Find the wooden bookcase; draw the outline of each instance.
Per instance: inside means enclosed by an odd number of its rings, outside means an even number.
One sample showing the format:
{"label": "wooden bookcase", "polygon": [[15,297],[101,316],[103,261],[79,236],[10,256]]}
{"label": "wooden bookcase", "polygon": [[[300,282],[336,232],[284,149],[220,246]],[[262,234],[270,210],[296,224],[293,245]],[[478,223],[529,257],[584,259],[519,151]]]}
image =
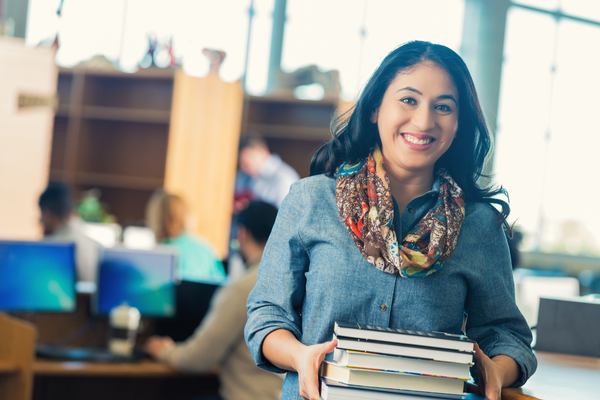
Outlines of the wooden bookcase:
{"label": "wooden bookcase", "polygon": [[[76,196],[91,188],[100,188],[102,202],[108,204],[110,213],[117,217],[117,222],[124,225],[143,223],[146,204],[153,190],[164,185],[164,181],[175,70],[169,69],[149,69],[130,74],[117,71],[103,71],[79,68],[59,70],[58,86],[59,106],[55,118],[51,162],[50,179],[66,181],[75,189]],[[314,101],[299,100],[289,97],[260,97],[246,95],[244,101],[241,132],[257,132],[265,138],[272,152],[280,155],[282,159],[296,169],[302,178],[308,176],[311,157],[315,150],[330,137],[329,125],[338,105],[337,99]]]}
{"label": "wooden bookcase", "polygon": [[72,69],[60,69],[58,83],[59,105],[55,119],[51,161],[50,179],[66,181],[75,189],[76,195],[91,188],[101,189],[101,201],[108,204],[110,213],[114,214],[121,224],[139,223],[143,220],[146,203],[153,190],[163,185],[168,138],[174,71],[169,69],[150,69],[128,74],[117,71],[102,71],[76,68]]}
{"label": "wooden bookcase", "polygon": [[331,119],[335,114],[338,103],[337,99],[326,99],[319,101],[300,100],[288,97],[268,97],[246,96],[242,129],[242,135],[252,132],[258,133],[266,140],[271,152],[277,154],[297,171],[301,177],[309,176],[310,162],[313,154],[320,146],[331,137],[330,128]]}

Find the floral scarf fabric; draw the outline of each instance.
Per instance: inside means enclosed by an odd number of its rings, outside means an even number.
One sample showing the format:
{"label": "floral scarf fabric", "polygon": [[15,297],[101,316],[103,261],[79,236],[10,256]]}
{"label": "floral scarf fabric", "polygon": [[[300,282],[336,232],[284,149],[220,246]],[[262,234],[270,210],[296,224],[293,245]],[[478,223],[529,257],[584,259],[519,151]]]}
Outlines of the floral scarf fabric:
{"label": "floral scarf fabric", "polygon": [[339,214],[358,248],[367,261],[385,272],[411,278],[424,277],[439,270],[453,253],[465,213],[462,190],[443,168],[437,173],[440,178],[440,190],[438,199],[435,205],[408,234],[399,246],[393,224],[394,214],[393,200],[389,187],[389,181],[383,166],[383,158],[380,150],[377,146],[367,159],[352,165],[345,163],[340,166],[337,172],[336,187],[336,201]]}

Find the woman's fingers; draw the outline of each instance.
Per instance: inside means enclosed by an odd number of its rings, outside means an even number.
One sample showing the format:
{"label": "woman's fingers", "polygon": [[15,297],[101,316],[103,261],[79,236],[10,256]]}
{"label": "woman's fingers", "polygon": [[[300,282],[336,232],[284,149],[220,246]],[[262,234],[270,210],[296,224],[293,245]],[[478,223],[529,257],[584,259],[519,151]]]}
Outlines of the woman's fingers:
{"label": "woman's fingers", "polygon": [[477,370],[479,377],[478,385],[480,394],[483,395],[490,400],[501,400],[501,391],[502,387],[499,378],[497,368],[493,361],[481,350],[477,344],[475,344],[475,358],[477,362]]}
{"label": "woman's fingers", "polygon": [[311,400],[320,400],[319,385],[319,368],[327,353],[332,352],[337,344],[337,339],[317,345],[310,346],[305,350],[307,351],[306,368],[302,371],[298,371],[300,382],[300,393],[302,397]]}

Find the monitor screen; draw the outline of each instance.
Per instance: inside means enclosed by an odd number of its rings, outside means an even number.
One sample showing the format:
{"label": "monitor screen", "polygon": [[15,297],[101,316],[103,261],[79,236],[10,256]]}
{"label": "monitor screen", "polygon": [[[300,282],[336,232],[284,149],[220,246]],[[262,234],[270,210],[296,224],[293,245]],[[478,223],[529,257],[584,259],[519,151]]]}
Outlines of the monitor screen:
{"label": "monitor screen", "polygon": [[76,273],[75,266],[74,243],[34,242],[0,241],[0,310],[9,311],[50,312],[71,312],[75,310],[76,303],[75,290]]}
{"label": "monitor screen", "polygon": [[108,315],[113,308],[125,303],[138,309],[142,316],[165,317],[172,317],[175,313],[175,288],[174,275],[176,263],[176,256],[174,252],[158,250],[147,251],[117,248],[104,250],[100,261],[98,285],[96,300],[96,312],[101,315]]}

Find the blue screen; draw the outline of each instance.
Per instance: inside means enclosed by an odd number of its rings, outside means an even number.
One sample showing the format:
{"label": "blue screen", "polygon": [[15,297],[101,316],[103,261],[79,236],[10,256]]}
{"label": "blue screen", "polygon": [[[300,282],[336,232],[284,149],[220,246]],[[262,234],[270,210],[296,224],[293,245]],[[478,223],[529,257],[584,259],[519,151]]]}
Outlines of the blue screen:
{"label": "blue screen", "polygon": [[99,268],[99,274],[97,300],[97,310],[99,314],[104,315],[109,314],[112,309],[124,303],[137,308],[143,316],[172,317],[175,313],[175,284],[174,280],[175,254],[171,253],[155,251],[143,251],[119,249],[105,249]]}
{"label": "blue screen", "polygon": [[75,310],[76,301],[75,296],[75,282],[76,278],[74,252],[74,244],[40,242],[28,242],[0,241],[0,310],[11,311],[54,312],[71,312]]}

